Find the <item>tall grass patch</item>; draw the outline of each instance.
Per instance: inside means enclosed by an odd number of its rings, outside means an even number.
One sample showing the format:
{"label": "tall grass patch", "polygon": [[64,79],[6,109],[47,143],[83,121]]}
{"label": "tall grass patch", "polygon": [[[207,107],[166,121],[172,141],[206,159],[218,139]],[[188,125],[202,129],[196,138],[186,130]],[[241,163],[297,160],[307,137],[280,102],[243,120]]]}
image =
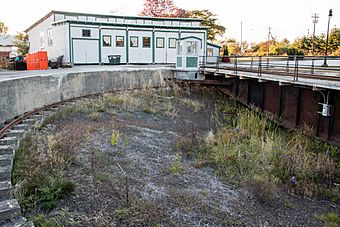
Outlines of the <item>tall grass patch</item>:
{"label": "tall grass patch", "polygon": [[[64,176],[64,170],[67,169],[72,162],[74,157],[69,149],[67,149],[67,136],[62,134],[52,134],[45,136],[34,136],[30,134],[25,137],[17,151],[14,163],[12,182],[15,186],[15,195],[19,202],[24,213],[34,212],[36,210],[51,210],[57,206],[59,200],[73,192],[75,188],[75,184]],[[43,141],[47,141],[46,144],[42,145]]]}
{"label": "tall grass patch", "polygon": [[216,132],[209,132],[201,142],[207,146],[206,155],[199,154],[200,159],[204,158],[215,166],[219,175],[235,185],[242,185],[248,188],[257,197],[263,201],[274,199],[277,190],[277,186],[282,185],[290,186],[290,180],[294,175],[298,182],[296,186],[296,193],[310,197],[327,198],[335,202],[339,202],[340,196],[340,191],[335,190],[339,182],[339,148],[333,146],[320,141],[299,131],[294,131],[288,132],[280,128],[274,122],[254,111],[240,106],[236,107],[234,103],[229,103],[230,107],[223,107],[219,109],[225,113],[227,125],[221,124]]}

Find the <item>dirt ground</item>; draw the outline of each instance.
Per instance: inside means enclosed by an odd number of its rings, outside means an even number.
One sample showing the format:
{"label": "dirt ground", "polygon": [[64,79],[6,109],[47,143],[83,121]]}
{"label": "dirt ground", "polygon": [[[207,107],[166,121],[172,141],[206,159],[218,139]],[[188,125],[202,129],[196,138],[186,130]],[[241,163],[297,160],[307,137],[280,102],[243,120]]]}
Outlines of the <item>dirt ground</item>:
{"label": "dirt ground", "polygon": [[238,224],[270,226],[284,225],[297,226],[319,226],[323,224],[316,219],[314,215],[327,213],[332,211],[340,214],[340,207],[327,201],[320,201],[288,195],[283,188],[275,202],[271,203],[260,203],[245,190],[230,185],[219,178],[212,167],[195,168],[196,159],[190,158],[178,151],[178,141],[185,139],[193,140],[198,136],[204,136],[211,130],[215,129],[218,116],[217,111],[220,99],[227,99],[218,95],[213,97],[199,90],[182,95],[190,100],[196,100],[199,104],[185,103],[177,100],[169,94],[163,95],[158,92],[154,94],[159,99],[157,104],[163,105],[165,110],[152,110],[140,107],[130,108],[123,105],[111,105],[104,111],[91,114],[81,112],[73,114],[69,117],[60,119],[45,127],[42,133],[52,133],[67,132],[74,141],[83,136],[85,138],[76,148],[76,157],[74,162],[66,171],[67,178],[73,180],[76,186],[75,192],[70,196],[62,200],[58,208],[45,215],[61,219],[67,226],[98,226],[171,225],[200,226],[205,225],[209,226]]}

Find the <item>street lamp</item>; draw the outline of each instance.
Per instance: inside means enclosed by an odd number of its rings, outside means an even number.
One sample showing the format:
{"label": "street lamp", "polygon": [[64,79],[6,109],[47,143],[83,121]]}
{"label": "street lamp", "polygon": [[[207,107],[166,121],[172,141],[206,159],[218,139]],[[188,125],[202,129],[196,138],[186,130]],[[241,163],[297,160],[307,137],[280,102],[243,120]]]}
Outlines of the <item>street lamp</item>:
{"label": "street lamp", "polygon": [[322,66],[328,67],[326,66],[328,66],[327,63],[327,56],[328,44],[329,28],[330,23],[330,19],[333,15],[332,14],[332,9],[330,9],[329,12],[328,18],[329,16],[328,23],[327,34],[326,41],[326,45],[324,58],[324,62]]}

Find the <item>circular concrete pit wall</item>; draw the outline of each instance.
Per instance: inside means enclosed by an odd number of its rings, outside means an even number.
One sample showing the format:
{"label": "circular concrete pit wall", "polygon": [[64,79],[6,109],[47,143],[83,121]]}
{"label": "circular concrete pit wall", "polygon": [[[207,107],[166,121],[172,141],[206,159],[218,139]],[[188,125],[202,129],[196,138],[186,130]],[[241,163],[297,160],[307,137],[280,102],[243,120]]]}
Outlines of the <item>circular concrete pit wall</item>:
{"label": "circular concrete pit wall", "polygon": [[134,89],[146,87],[160,87],[165,86],[165,78],[172,78],[174,75],[174,70],[164,68],[136,69],[122,68],[121,70],[107,71],[75,72],[46,75],[40,74],[36,76],[18,78],[0,81],[0,127],[6,121],[12,119],[29,111],[54,103],[73,98],[104,92],[108,92],[125,89]]}

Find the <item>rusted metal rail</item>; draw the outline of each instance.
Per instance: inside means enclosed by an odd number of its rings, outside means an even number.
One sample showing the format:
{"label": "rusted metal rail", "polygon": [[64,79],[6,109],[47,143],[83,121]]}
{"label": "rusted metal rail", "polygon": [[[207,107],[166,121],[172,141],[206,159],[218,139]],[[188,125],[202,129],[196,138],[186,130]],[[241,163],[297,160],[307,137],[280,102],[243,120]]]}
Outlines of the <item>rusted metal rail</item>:
{"label": "rusted metal rail", "polygon": [[0,139],[4,137],[7,131],[11,129],[16,125],[19,124],[26,119],[39,113],[55,107],[57,107],[68,102],[70,102],[85,98],[92,97],[100,95],[101,94],[92,94],[90,95],[89,95],[73,98],[58,102],[46,105],[40,108],[35,109],[15,118],[12,120],[10,122],[0,129]]}
{"label": "rusted metal rail", "polygon": [[[35,109],[17,117],[9,121],[9,123],[5,123],[5,125],[1,128],[0,129],[0,139],[6,136],[7,131],[11,130],[14,126],[19,124],[26,119],[30,118],[30,117],[42,112],[62,105],[73,101],[81,100],[81,99],[97,97],[104,94],[118,92],[130,90],[140,90],[144,88],[134,88],[132,89],[119,89],[112,91],[97,93],[95,93],[83,96],[72,98],[46,105],[40,108]],[[158,87],[154,87],[155,89],[160,88]]]}

